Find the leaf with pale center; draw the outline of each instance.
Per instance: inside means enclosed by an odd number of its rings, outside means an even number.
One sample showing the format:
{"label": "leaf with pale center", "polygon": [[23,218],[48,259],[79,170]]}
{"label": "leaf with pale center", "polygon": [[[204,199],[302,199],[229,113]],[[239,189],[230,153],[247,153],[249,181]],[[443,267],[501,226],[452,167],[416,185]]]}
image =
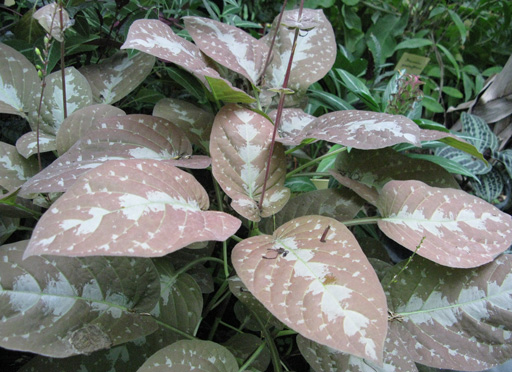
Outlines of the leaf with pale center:
{"label": "leaf with pale center", "polygon": [[271,162],[265,197],[261,206],[258,205],[261,196],[271,142],[273,127],[272,123],[262,116],[250,110],[237,105],[232,104],[223,107],[216,116],[213,124],[210,147],[213,175],[226,194],[233,199],[231,205],[239,214],[253,221],[258,221],[263,217],[267,217],[276,213],[285,205],[289,198],[291,192],[284,186],[286,166],[283,146],[279,144],[275,144]]}
{"label": "leaf with pale center", "polygon": [[387,308],[385,296],[376,274],[350,231],[341,223],[331,218],[319,216],[304,216],[290,221],[278,228],[272,236],[264,235],[249,238],[237,244],[232,253],[232,261],[237,273],[250,292],[272,313],[285,324],[304,336],[324,345],[380,363],[382,359],[382,350],[387,329]]}
{"label": "leaf with pale center", "polygon": [[189,16],[184,18],[185,27],[193,39],[196,45],[208,56],[220,64],[246,77],[253,85],[257,85],[264,66],[266,56],[269,49],[263,42],[253,37],[239,28],[206,18]]}
{"label": "leaf with pale center", "polygon": [[[28,159],[29,157],[38,153],[38,148],[40,153],[48,152],[56,150],[57,146],[55,136],[41,132],[39,134],[39,139],[35,131],[30,132],[26,133],[22,136],[16,141],[16,148],[19,153],[23,156]],[[37,147],[39,142],[39,148]]]}
{"label": "leaf with pale center", "polygon": [[10,191],[13,191],[23,185],[27,180],[38,172],[37,160],[35,158],[31,159],[26,159],[18,153],[16,147],[0,141],[0,186]]}
{"label": "leaf with pale center", "polygon": [[420,128],[411,120],[404,116],[367,111],[351,110],[346,110],[325,114],[316,119],[304,128],[297,139],[315,138],[359,149],[378,149],[388,147],[400,143],[410,143],[419,147],[421,146],[420,133]]}
{"label": "leaf with pale center", "polygon": [[208,196],[205,190],[193,176],[163,161],[130,159],[128,160],[112,160],[88,172],[76,181],[69,190],[55,202],[39,221],[35,228],[25,256],[48,254],[70,256],[114,255],[151,257],[162,256],[184,247],[194,242],[212,240],[223,241],[236,232],[241,224],[240,220],[225,213],[214,211],[207,211],[209,204]]}
{"label": "leaf with pale center", "polygon": [[[41,114],[39,118],[37,108],[28,113],[30,125],[33,131],[37,130],[39,125],[40,130],[48,134],[56,135],[59,128],[65,118],[64,113],[62,74],[61,71],[56,71],[47,76],[45,79],[46,84],[41,105]],[[65,71],[66,107],[68,115],[81,108],[88,106],[92,104],[92,92],[89,83],[83,75],[73,67],[67,67]]]}
{"label": "leaf with pale center", "polygon": [[237,362],[235,358],[228,349],[214,342],[198,340],[180,340],[162,349],[153,355],[139,368],[138,372],[162,372],[166,371],[181,372],[189,372],[197,369],[206,372],[236,372],[239,370]]}
{"label": "leaf with pale center", "polygon": [[59,192],[66,191],[76,180],[79,176],[109,160],[128,159],[148,159],[165,161],[176,166],[194,168],[206,168],[210,163],[210,159],[205,156],[192,156],[192,147],[183,131],[165,119],[146,115],[135,114],[130,115],[104,118],[93,123],[89,129],[88,133],[67,152],[26,183],[23,187],[21,195],[46,192]]}
{"label": "leaf with pale center", "polygon": [[88,65],[79,70],[84,75],[91,85],[93,97],[95,102],[106,104],[112,104],[119,101],[130,93],[142,83],[151,72],[155,62],[155,57],[144,53],[139,53],[132,58],[129,57],[127,52],[118,52],[111,57],[102,61],[101,63]]}
{"label": "leaf with pale center", "polygon": [[160,290],[160,285],[156,269],[150,260],[144,259],[121,257],[112,258],[104,257],[75,258],[44,256],[22,259],[27,240],[0,247],[0,306],[3,319],[0,323],[0,345],[5,348],[27,351],[60,358],[80,354],[87,354],[94,351],[112,347],[151,333],[157,329],[157,324],[152,318],[146,315],[157,303]]}
{"label": "leaf with pale center", "polygon": [[35,68],[28,60],[28,59],[19,52],[12,48],[4,44],[0,43],[0,112],[3,113],[18,115],[24,117],[29,110],[35,109],[36,105],[34,99],[40,89],[40,81]]}
{"label": "leaf with pale center", "polygon": [[[433,367],[471,371],[480,371],[503,363],[512,357],[512,350],[510,321],[512,314],[512,256],[507,254],[499,257],[492,263],[470,270],[447,268],[416,256],[409,264],[401,263],[394,267],[382,281],[389,298],[389,302],[398,334],[405,344],[414,346],[407,349],[416,362]],[[408,267],[401,272],[404,264]],[[397,280],[392,279],[398,275]]]}
{"label": "leaf with pale center", "polygon": [[389,237],[408,249],[430,260],[446,266],[468,268],[479,266],[491,261],[498,255],[506,250],[512,243],[512,218],[487,202],[460,190],[446,189],[431,187],[419,181],[391,181],[384,186],[380,194],[377,206],[383,218],[378,221],[379,228]]}

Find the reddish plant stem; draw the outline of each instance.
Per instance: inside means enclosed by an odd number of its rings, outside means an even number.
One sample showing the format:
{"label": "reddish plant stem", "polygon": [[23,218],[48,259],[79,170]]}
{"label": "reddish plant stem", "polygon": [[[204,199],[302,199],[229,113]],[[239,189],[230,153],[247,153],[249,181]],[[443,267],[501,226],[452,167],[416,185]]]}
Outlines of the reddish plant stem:
{"label": "reddish plant stem", "polygon": [[66,96],[65,75],[65,61],[64,57],[65,49],[64,28],[63,21],[63,8],[62,1],[59,1],[58,7],[58,11],[60,16],[60,28],[62,36],[62,41],[60,47],[61,54],[60,58],[61,70],[62,81],[63,103],[63,109],[64,119],[68,118],[67,117],[67,100]]}
{"label": "reddish plant stem", "polygon": [[[295,30],[292,48],[285,76],[282,88],[284,89],[280,94],[280,98],[277,110],[276,117],[274,124],[274,128],[272,138],[269,150],[269,154],[266,166],[266,170],[265,175],[262,191],[259,204],[260,211],[263,207],[263,203],[270,171],[270,167],[275,145],[275,140],[278,127],[279,129],[283,109],[284,105],[285,96],[284,91],[287,88],[291,72],[292,64],[295,51],[300,30],[297,27]],[[303,4],[304,0],[301,0],[299,11],[299,15],[298,20],[300,20],[302,14]],[[279,28],[279,24],[277,27]]]}

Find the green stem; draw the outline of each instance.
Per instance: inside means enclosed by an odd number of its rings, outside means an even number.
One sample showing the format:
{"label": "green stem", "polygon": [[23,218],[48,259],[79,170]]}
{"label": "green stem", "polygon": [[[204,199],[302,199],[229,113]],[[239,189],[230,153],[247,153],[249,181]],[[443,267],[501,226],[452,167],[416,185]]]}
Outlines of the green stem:
{"label": "green stem", "polygon": [[242,372],[246,370],[256,359],[261,353],[263,350],[265,346],[265,343],[261,343],[259,346],[251,355],[240,368],[238,372]]}
{"label": "green stem", "polygon": [[342,147],[342,148],[332,151],[312,160],[288,173],[285,178],[289,178],[295,174],[300,172],[303,169],[310,167],[310,166],[315,164],[330,156],[335,155],[342,152],[347,151],[347,147]]}
{"label": "green stem", "polygon": [[219,259],[220,258],[212,257],[207,256],[209,257],[201,257],[194,260],[190,262],[178,270],[176,271],[175,276],[178,277],[182,274],[186,272],[199,263],[203,262],[210,261],[216,262],[220,264],[224,264],[224,261]]}
{"label": "green stem", "polygon": [[203,316],[205,316],[213,309],[213,305],[218,302],[218,299],[224,295],[226,287],[228,286],[228,281],[224,280],[219,288],[208,304],[205,307],[203,312]]}
{"label": "green stem", "polygon": [[155,319],[156,323],[165,328],[190,340],[198,340],[197,338],[185,332],[180,330],[161,321],[157,319]]}
{"label": "green stem", "polygon": [[303,172],[305,173],[294,174],[289,178],[298,177],[311,177],[309,178],[316,177],[329,177],[331,174],[327,172]]}
{"label": "green stem", "polygon": [[366,217],[368,218],[363,218],[346,221],[341,222],[346,226],[362,225],[369,224],[375,224],[379,221],[382,220],[382,217]]}
{"label": "green stem", "polygon": [[255,319],[258,323],[265,338],[266,343],[269,349],[271,354],[271,358],[274,368],[274,372],[282,372],[281,363],[278,351],[271,334],[259,316],[249,308],[248,308]]}
{"label": "green stem", "polygon": [[232,235],[231,238],[232,239],[236,241],[236,242],[240,242],[244,240],[244,239],[239,237],[235,235]]}

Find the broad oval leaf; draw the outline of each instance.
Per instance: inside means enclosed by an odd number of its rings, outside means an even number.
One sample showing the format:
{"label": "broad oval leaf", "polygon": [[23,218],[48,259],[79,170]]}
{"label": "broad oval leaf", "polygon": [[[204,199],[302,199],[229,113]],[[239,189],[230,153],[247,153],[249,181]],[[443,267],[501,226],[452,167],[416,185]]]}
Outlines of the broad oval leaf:
{"label": "broad oval leaf", "polygon": [[67,151],[81,138],[90,130],[94,122],[107,117],[118,116],[123,116],[127,114],[124,111],[114,106],[102,104],[95,104],[79,109],[67,117],[62,123],[56,135],[57,149],[59,155],[63,155]]}
{"label": "broad oval leaf", "polygon": [[61,43],[64,39],[63,31],[70,27],[74,24],[74,20],[70,18],[68,13],[62,6],[55,2],[44,6],[39,9],[33,14],[33,18],[37,20],[42,27],[54,38]]}
{"label": "broad oval leaf", "polygon": [[[46,85],[41,106],[41,115],[39,118],[37,109],[32,110],[29,114],[29,120],[32,130],[36,131],[39,125],[40,130],[49,134],[56,135],[59,128],[65,118],[64,114],[62,74],[61,71],[57,71],[45,77]],[[77,70],[73,67],[67,67],[65,71],[66,107],[68,115],[79,109],[92,104],[92,92],[89,84],[85,77]]]}
{"label": "broad oval leaf", "polygon": [[119,52],[98,64],[88,65],[78,70],[84,75],[91,85],[93,97],[95,102],[106,104],[112,104],[119,101],[130,93],[143,82],[151,72],[155,62],[155,57],[144,53],[139,53],[132,58],[129,57],[127,52]]}
{"label": "broad oval leaf", "polygon": [[[299,136],[303,128],[316,119],[314,116],[308,114],[301,109],[295,108],[286,108],[283,109],[278,132],[279,136],[275,140],[289,146],[295,146],[300,144],[302,140],[301,136],[297,141],[294,137]],[[275,121],[277,114],[277,110],[274,110],[269,113],[269,117]]]}
{"label": "broad oval leaf", "polygon": [[37,159],[26,159],[18,154],[16,147],[0,141],[0,186],[10,191],[13,191],[23,185],[27,180],[38,172]]}
{"label": "broad oval leaf", "polygon": [[206,372],[235,372],[239,371],[237,362],[235,358],[228,349],[214,342],[198,340],[180,340],[162,349],[149,358],[137,372],[158,372],[162,371],[187,372],[197,369]]}
{"label": "broad oval leaf", "polygon": [[486,202],[461,190],[447,189],[431,187],[419,181],[391,181],[384,186],[380,194],[377,206],[383,218],[378,221],[379,228],[389,237],[408,249],[414,251],[419,255],[445,266],[468,268],[479,266],[491,261],[498,255],[506,250],[512,243],[512,217]]}
{"label": "broad oval leaf", "polygon": [[419,147],[421,146],[420,135],[420,128],[411,120],[406,117],[399,115],[393,115],[375,112],[351,110],[346,110],[325,114],[316,119],[304,128],[300,136],[302,139],[311,138],[315,138],[359,149],[378,149],[388,147],[400,143],[410,143]]}
{"label": "broad oval leaf", "polygon": [[115,258],[101,257],[77,258],[49,257],[45,256],[22,259],[24,249],[27,245],[27,241],[1,246],[0,273],[1,284],[0,295],[0,304],[3,318],[0,324],[0,345],[6,348],[27,351],[60,358],[80,354],[85,354],[117,345],[154,332],[157,328],[156,322],[146,314],[155,306],[158,300],[160,285],[156,269],[150,260],[124,257]]}
{"label": "broad oval leaf", "polygon": [[202,109],[191,103],[177,99],[169,98],[164,98],[156,103],[153,109],[153,116],[161,117],[166,119],[177,126],[185,132],[191,143],[201,147],[208,152],[209,148],[209,142],[214,116],[212,113]]}
{"label": "broad oval leaf", "polygon": [[487,123],[480,117],[463,112],[461,115],[461,119],[463,131],[469,134],[472,138],[471,143],[482,153],[489,148],[493,151],[497,150],[499,146],[498,139],[496,135],[489,127]]}
{"label": "broad oval leaf", "polygon": [[274,55],[268,69],[265,74],[266,85],[273,87],[281,87],[284,81],[294,38],[295,28],[304,26],[299,23],[309,22],[307,28],[300,31],[296,46],[288,84],[288,88],[304,93],[310,85],[319,80],[329,72],[335,61],[337,47],[334,32],[330,23],[321,10],[303,9],[301,19],[298,21],[299,9],[283,12],[281,24],[277,25],[278,17],[274,20],[272,28],[277,35],[273,51]]}
{"label": "broad oval leaf", "polygon": [[275,143],[264,200],[262,206],[258,205],[261,195],[272,136],[273,126],[266,118],[250,110],[237,105],[232,104],[223,107],[216,116],[212,131],[210,147],[213,175],[226,194],[233,199],[231,205],[239,214],[253,221],[258,221],[263,217],[267,217],[276,213],[285,205],[289,198],[291,192],[284,185],[286,166],[283,146]]}
{"label": "broad oval leaf", "polygon": [[265,219],[260,226],[265,233],[271,233],[279,226],[295,218],[308,215],[320,215],[333,218],[339,221],[344,221],[352,219],[359,211],[363,207],[364,201],[356,194],[350,190],[346,189],[326,189],[322,190],[317,190],[301,194],[291,198],[284,208],[273,217]]}
{"label": "broad oval leaf", "polygon": [[162,256],[184,247],[194,242],[212,240],[223,241],[236,232],[241,224],[240,220],[225,213],[214,211],[206,211],[209,206],[208,194],[194,177],[163,161],[130,159],[121,161],[110,161],[90,171],[83,176],[61,197],[52,206],[43,216],[36,226],[25,256],[47,254],[73,256],[108,255],[140,256],[149,257]]}
{"label": "broad oval leaf", "polygon": [[[397,264],[383,280],[393,317],[392,321],[405,344],[414,346],[407,349],[416,362],[433,367],[471,371],[480,371],[500,364],[512,358],[512,345],[510,341],[512,308],[511,296],[512,270],[512,255],[507,254],[499,257],[492,263],[470,270],[447,268],[416,256],[411,262]],[[402,271],[404,264],[408,267]]]}
{"label": "broad oval leaf", "polygon": [[192,156],[192,147],[185,134],[181,130],[164,119],[146,115],[135,114],[101,119],[92,124],[88,133],[67,152],[22,186],[21,196],[33,193],[66,191],[76,180],[82,174],[109,160],[128,159],[144,159],[161,160],[176,166],[194,168],[206,168],[210,163],[210,159],[205,156]]}
{"label": "broad oval leaf", "polygon": [[10,114],[19,115],[25,118],[25,113],[36,107],[34,100],[40,88],[40,81],[35,68],[28,60],[28,59],[19,52],[12,48],[4,44],[0,43],[0,112]]}
{"label": "broad oval leaf", "polygon": [[260,78],[269,49],[262,41],[258,40],[239,28],[206,18],[189,16],[184,18],[185,27],[193,39],[196,45],[208,56],[220,64],[246,77],[253,85],[257,85]]}
{"label": "broad oval leaf", "polygon": [[29,157],[38,153],[38,141],[39,143],[39,152],[41,153],[48,152],[56,150],[56,139],[54,135],[47,134],[42,132],[39,133],[39,139],[36,131],[32,131],[25,134],[19,138],[16,142],[16,148],[19,153],[23,156],[28,159]]}
{"label": "broad oval leaf", "polygon": [[386,299],[376,274],[352,234],[342,223],[330,218],[319,216],[304,216],[290,221],[278,228],[272,236],[264,235],[249,238],[237,244],[232,253],[232,261],[237,273],[250,292],[271,312],[281,321],[304,336],[324,345],[380,363],[382,359],[382,350],[387,330],[387,312]]}

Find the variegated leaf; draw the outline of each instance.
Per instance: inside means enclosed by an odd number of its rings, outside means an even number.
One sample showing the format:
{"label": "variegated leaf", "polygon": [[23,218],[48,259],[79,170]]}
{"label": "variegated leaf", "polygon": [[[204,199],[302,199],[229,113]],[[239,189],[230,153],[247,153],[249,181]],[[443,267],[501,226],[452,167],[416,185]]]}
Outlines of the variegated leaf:
{"label": "variegated leaf", "polygon": [[185,134],[181,130],[164,119],[146,115],[129,115],[105,118],[94,122],[89,129],[88,133],[67,152],[22,186],[21,195],[45,192],[59,192],[66,191],[76,180],[82,174],[109,160],[128,159],[151,159],[164,161],[175,166],[195,168],[206,168],[210,163],[210,159],[205,156],[192,156],[192,147]]}
{"label": "variegated leaf", "polygon": [[184,18],[185,27],[193,39],[196,45],[208,56],[220,64],[246,77],[253,85],[257,85],[259,81],[269,49],[263,42],[258,40],[239,28],[206,18],[189,16]]}
{"label": "variegated leaf", "polygon": [[491,164],[484,161],[473,156],[468,153],[458,149],[448,146],[436,148],[435,155],[442,157],[457,163],[464,167],[470,172],[477,175],[487,173],[491,170],[492,166]]}
{"label": "variegated leaf", "polygon": [[45,256],[22,259],[24,249],[27,245],[27,240],[0,247],[0,274],[1,283],[0,292],[0,306],[3,318],[0,324],[0,345],[5,348],[27,351],[60,358],[79,354],[85,354],[117,345],[154,332],[157,328],[156,322],[145,314],[153,309],[158,300],[160,286],[156,269],[150,260],[123,257],[115,258],[100,257],[78,258],[49,257]]}
{"label": "variegated leaf", "polygon": [[155,57],[144,53],[139,53],[132,58],[129,57],[127,52],[119,52],[98,64],[88,65],[78,70],[84,75],[91,85],[93,97],[95,102],[106,104],[112,104],[119,101],[139,86],[151,72],[155,62]]}
{"label": "variegated leaf", "polygon": [[241,224],[240,220],[225,213],[214,211],[207,211],[209,204],[208,196],[205,190],[193,176],[163,161],[131,159],[127,160],[112,160],[88,172],[76,181],[69,190],[53,204],[37,224],[24,257],[33,255],[48,254],[70,256],[113,255],[151,257],[162,256],[184,247],[194,242],[212,240],[223,241],[236,232]]}
{"label": "variegated leaf", "polygon": [[37,20],[42,27],[54,38],[61,43],[64,39],[63,31],[70,27],[74,24],[74,20],[70,18],[68,13],[63,7],[59,5],[60,3],[55,2],[44,6],[39,9],[33,14],[33,18]]}
{"label": "variegated leaf", "polygon": [[236,372],[239,370],[237,362],[235,358],[228,349],[214,342],[198,340],[180,340],[160,350],[149,358],[137,372],[167,372],[170,370],[178,372],[184,372],[196,370],[207,372]]}
{"label": "variegated leaf", "polygon": [[113,106],[102,104],[95,104],[80,109],[71,114],[64,120],[59,129],[56,137],[58,154],[62,155],[67,151],[81,138],[90,130],[94,121],[109,117],[126,115],[126,113],[122,110]]}
{"label": "variegated leaf", "polygon": [[277,23],[277,16],[272,27],[273,31],[278,33],[273,51],[274,55],[265,76],[266,84],[271,87],[282,87],[292,48],[292,44],[296,27],[300,29],[295,50],[288,87],[294,91],[305,92],[310,85],[324,77],[334,64],[337,49],[334,32],[330,23],[321,10],[303,9],[301,18],[298,19],[299,9],[284,11],[280,26]]}
{"label": "variegated leaf", "polygon": [[299,138],[303,139],[310,138],[315,138],[359,149],[378,149],[388,147],[400,143],[410,143],[419,147],[421,146],[420,135],[420,129],[412,120],[400,115],[395,115],[366,111],[345,110],[325,114],[316,119],[304,128]]}
{"label": "variegated leaf", "polygon": [[297,337],[297,344],[301,353],[315,372],[336,372],[340,371],[361,372],[418,372],[415,364],[408,354],[406,346],[391,331],[391,325],[390,325],[384,348],[384,358],[382,367],[374,362],[335,350],[327,346],[319,344],[306,338],[299,334]]}
{"label": "variegated leaf", "polygon": [[[295,108],[285,108],[282,113],[280,124],[278,131],[279,136],[275,139],[285,145],[292,146],[299,145],[303,139],[300,137],[301,130],[305,127],[315,119],[317,119],[313,116],[308,114],[301,109]],[[269,117],[275,121],[278,110],[274,110],[269,113]],[[295,139],[296,136],[299,136],[298,140]]]}
{"label": "variegated leaf", "polygon": [[289,221],[277,229],[272,236],[264,235],[249,238],[237,244],[232,253],[232,261],[237,273],[250,292],[271,312],[281,321],[305,337],[332,348],[366,358],[378,363],[382,362],[382,350],[387,330],[387,312],[386,299],[376,274],[350,231],[341,223],[331,218],[319,216],[305,216]]}
{"label": "variegated leaf", "polygon": [[463,112],[461,115],[462,128],[464,132],[466,132],[474,138],[470,142],[482,153],[489,148],[493,151],[497,150],[499,146],[498,139],[496,135],[492,131],[484,120],[477,116],[473,115]]}
{"label": "variegated leaf", "polygon": [[[510,321],[512,313],[512,255],[502,255],[492,263],[470,270],[447,268],[417,257],[410,262],[404,262],[395,266],[383,280],[393,317],[392,321],[398,331],[398,335],[406,345],[415,345],[407,349],[416,362],[433,367],[470,371],[480,371],[500,364],[512,358],[512,350]],[[404,265],[408,266],[402,271]]]}
{"label": "variegated leaf", "polygon": [[[19,138],[16,142],[16,148],[19,154],[20,154],[27,159],[31,156],[37,154],[39,149],[40,153],[48,152],[56,150],[56,139],[54,135],[47,134],[42,132],[39,133],[39,139],[36,131],[32,131],[25,134]],[[39,142],[39,148],[37,147]]]}
{"label": "variegated leaf", "polygon": [[19,115],[25,118],[25,113],[36,108],[36,104],[35,100],[40,90],[40,81],[35,68],[28,60],[28,59],[19,52],[12,48],[4,44],[0,43],[0,112],[10,114]]}
{"label": "variegated leaf", "polygon": [[370,187],[366,185],[359,181],[354,180],[348,177],[342,175],[334,171],[328,171],[334,179],[342,185],[348,188],[354,192],[369,203],[376,206],[379,195],[377,189],[374,187]]}
{"label": "variegated leaf", "polygon": [[204,76],[208,76],[220,78],[218,72],[208,66],[199,48],[194,44],[176,35],[170,27],[163,22],[156,20],[145,19],[143,20],[136,20],[130,27],[127,38],[121,49],[127,49],[132,48],[176,64],[189,71],[197,77],[207,86],[208,86]]}
{"label": "variegated leaf", "polygon": [[498,255],[506,250],[512,243],[512,217],[486,202],[461,190],[447,189],[431,187],[419,181],[391,181],[384,186],[380,194],[377,206],[383,218],[378,221],[379,228],[389,237],[408,249],[430,260],[446,266],[468,268],[479,266],[491,261]]}
{"label": "variegated leaf", "polygon": [[15,190],[6,193],[0,196],[0,215],[8,217],[17,218],[22,218],[33,217],[37,218],[41,216],[40,208],[30,201],[24,198],[18,197],[19,189],[13,189]]}
{"label": "variegated leaf", "polygon": [[[29,120],[32,130],[36,131],[39,123],[39,129],[48,134],[56,135],[59,128],[65,118],[64,111],[62,81],[62,76],[61,71],[57,71],[45,77],[46,85],[44,92],[41,108],[41,115],[39,118],[37,109],[32,110],[29,114]],[[65,71],[66,105],[68,115],[79,109],[92,104],[92,93],[90,85],[84,76],[73,67],[67,67]]]}
{"label": "variegated leaf", "polygon": [[481,182],[471,182],[475,194],[490,203],[496,200],[502,193],[505,185],[503,176],[508,173],[503,174],[497,169],[493,167],[490,172],[479,176],[478,179]]}
{"label": "variegated leaf", "polygon": [[210,147],[213,175],[226,194],[233,199],[231,205],[238,213],[252,221],[258,221],[263,217],[267,217],[276,213],[285,205],[289,198],[291,192],[284,186],[286,167],[283,147],[279,143],[275,145],[270,168],[265,197],[261,206],[258,205],[261,195],[266,169],[266,165],[269,153],[273,128],[272,123],[262,116],[246,108],[232,104],[223,107],[215,118],[211,138]]}
{"label": "variegated leaf", "polygon": [[333,218],[339,221],[351,220],[363,206],[364,202],[359,196],[350,190],[346,189],[342,190],[338,189],[324,189],[300,194],[290,199],[283,209],[274,216],[266,219],[260,225],[260,229],[266,233],[271,233],[279,226],[297,217],[309,215],[320,215]]}
{"label": "variegated leaf", "polygon": [[346,152],[340,153],[336,159],[335,168],[341,175],[362,183],[370,187],[375,187],[379,189],[386,183],[391,180],[418,180],[426,183],[431,186],[441,187],[460,188],[453,176],[440,166],[427,160],[410,158],[391,149],[387,148],[371,151],[353,149],[350,153]]}
{"label": "variegated leaf", "polygon": [[23,185],[27,180],[38,172],[38,166],[36,158],[30,159],[26,159],[19,154],[14,146],[0,141],[0,186],[10,191],[13,191]]}
{"label": "variegated leaf", "polygon": [[212,113],[202,109],[193,104],[177,99],[169,98],[165,98],[157,102],[153,110],[153,115],[159,117],[165,118],[183,130],[191,142],[207,151],[209,150],[209,140],[214,117]]}

